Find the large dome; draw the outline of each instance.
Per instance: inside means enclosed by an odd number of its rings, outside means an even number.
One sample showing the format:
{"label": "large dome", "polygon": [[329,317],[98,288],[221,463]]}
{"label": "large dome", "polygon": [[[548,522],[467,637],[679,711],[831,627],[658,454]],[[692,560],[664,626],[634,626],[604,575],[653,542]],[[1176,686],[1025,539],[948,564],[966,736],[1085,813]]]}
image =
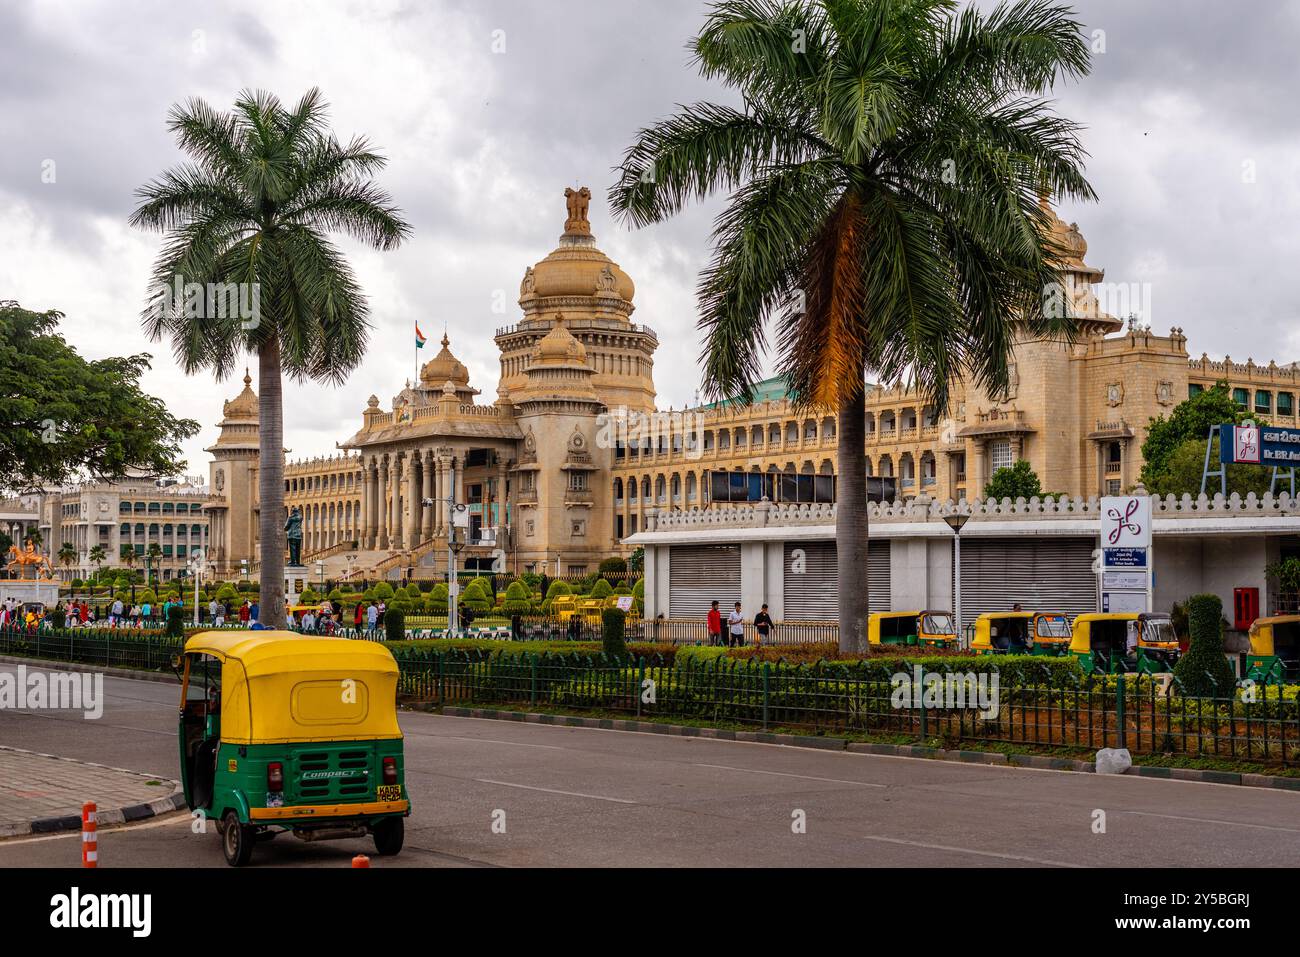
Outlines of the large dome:
{"label": "large dome", "polygon": [[590,296],[603,292],[612,292],[625,301],[631,301],[635,293],[634,283],[628,275],[596,246],[592,236],[563,236],[560,245],[532,268],[532,290],[538,297]]}

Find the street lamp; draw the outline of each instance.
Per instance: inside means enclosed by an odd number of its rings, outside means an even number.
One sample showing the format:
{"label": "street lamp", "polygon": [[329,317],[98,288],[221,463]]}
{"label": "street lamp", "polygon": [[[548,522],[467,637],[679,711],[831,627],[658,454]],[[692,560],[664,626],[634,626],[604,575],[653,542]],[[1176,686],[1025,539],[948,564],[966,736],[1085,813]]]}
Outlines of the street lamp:
{"label": "street lamp", "polygon": [[201,549],[195,547],[191,554],[190,567],[194,576],[194,596],[193,623],[196,627],[200,624],[199,617],[199,593],[204,563],[204,557]]}
{"label": "street lamp", "polygon": [[319,588],[318,591],[323,598],[324,593],[324,578],[325,562],[321,559],[317,559],[315,563],[318,573]]}
{"label": "street lamp", "polygon": [[944,516],[944,520],[954,533],[954,612],[956,628],[960,643],[964,643],[964,632],[962,626],[961,599],[961,562],[960,539],[961,530],[970,518],[969,514],[955,512]]}

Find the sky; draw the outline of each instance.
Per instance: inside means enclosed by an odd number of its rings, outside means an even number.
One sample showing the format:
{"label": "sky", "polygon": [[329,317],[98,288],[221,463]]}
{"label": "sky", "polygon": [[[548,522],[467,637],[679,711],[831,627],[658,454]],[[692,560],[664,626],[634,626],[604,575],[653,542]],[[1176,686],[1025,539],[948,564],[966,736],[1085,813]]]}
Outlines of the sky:
{"label": "sky", "polygon": [[[404,212],[414,233],[399,249],[383,253],[340,241],[368,297],[374,326],[368,355],[342,388],[287,383],[284,416],[291,458],[330,453],[357,428],[369,394],[386,406],[415,370],[414,323],[436,344],[445,329],[485,403],[495,401],[498,364],[492,332],[518,320],[517,293],[524,269],[554,249],[565,217],[564,187],[592,187],[591,221],[598,243],[637,283],[635,320],[659,333],[655,376],[659,405],[681,407],[694,399],[700,368],[694,289],[710,254],[711,225],[723,198],[700,204],[666,223],[635,231],[611,221],[604,199],[622,155],[639,129],[694,101],[735,102],[734,93],[697,75],[686,46],[707,15],[701,0],[344,0],[171,3],[164,0],[2,0],[0,15],[0,299],[65,313],[60,332],[88,358],[148,352],[154,356],[143,387],[204,427],[184,448],[190,474],[205,474],[223,400],[238,393],[244,366],[187,378],[164,343],[149,342],[138,320],[162,237],[128,227],[136,189],[183,159],[164,126],[169,107],[195,96],[227,110],[243,88],[264,88],[291,102],[318,85],[331,105],[331,125],[340,139],[362,134],[390,161],[378,178]],[[1060,208],[1063,220],[1077,222],[1089,245],[1088,261],[1125,290],[1157,333],[1183,327],[1194,357],[1300,361],[1300,303],[1288,284],[1300,254],[1300,128],[1296,123],[1300,2],[1277,0],[1076,0],[1074,7],[1095,52],[1092,75],[1054,90],[1057,111],[1079,122],[1098,203]]]}

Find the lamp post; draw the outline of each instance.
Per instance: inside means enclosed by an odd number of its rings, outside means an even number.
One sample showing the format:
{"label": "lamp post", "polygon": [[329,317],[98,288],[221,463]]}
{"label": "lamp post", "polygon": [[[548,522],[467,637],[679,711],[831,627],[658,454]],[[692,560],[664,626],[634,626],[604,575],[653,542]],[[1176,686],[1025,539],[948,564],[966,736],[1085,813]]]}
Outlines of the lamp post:
{"label": "lamp post", "polygon": [[961,562],[960,539],[961,530],[970,518],[968,514],[955,512],[944,516],[944,520],[954,533],[954,609],[955,623],[960,644],[964,645],[965,638],[962,621],[961,602]]}
{"label": "lamp post", "polygon": [[193,624],[197,627],[199,623],[199,602],[200,586],[204,564],[204,556],[201,549],[195,548],[191,554],[190,567],[194,575],[194,595]]}
{"label": "lamp post", "polygon": [[315,563],[318,573],[318,579],[319,585],[318,592],[323,599],[324,596],[324,585],[325,581],[324,577],[325,563],[323,559],[317,559]]}

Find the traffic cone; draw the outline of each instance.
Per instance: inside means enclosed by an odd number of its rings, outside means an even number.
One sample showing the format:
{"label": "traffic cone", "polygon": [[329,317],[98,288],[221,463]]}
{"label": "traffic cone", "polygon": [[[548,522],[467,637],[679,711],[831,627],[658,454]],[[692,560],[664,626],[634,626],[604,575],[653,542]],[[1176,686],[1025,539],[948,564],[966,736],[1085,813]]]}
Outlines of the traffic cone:
{"label": "traffic cone", "polygon": [[364,855],[357,855],[353,857],[351,864],[352,868],[370,868],[370,862],[368,856]]}
{"label": "traffic cone", "polygon": [[82,809],[82,867],[87,868],[97,868],[97,805],[93,802],[85,802]]}

